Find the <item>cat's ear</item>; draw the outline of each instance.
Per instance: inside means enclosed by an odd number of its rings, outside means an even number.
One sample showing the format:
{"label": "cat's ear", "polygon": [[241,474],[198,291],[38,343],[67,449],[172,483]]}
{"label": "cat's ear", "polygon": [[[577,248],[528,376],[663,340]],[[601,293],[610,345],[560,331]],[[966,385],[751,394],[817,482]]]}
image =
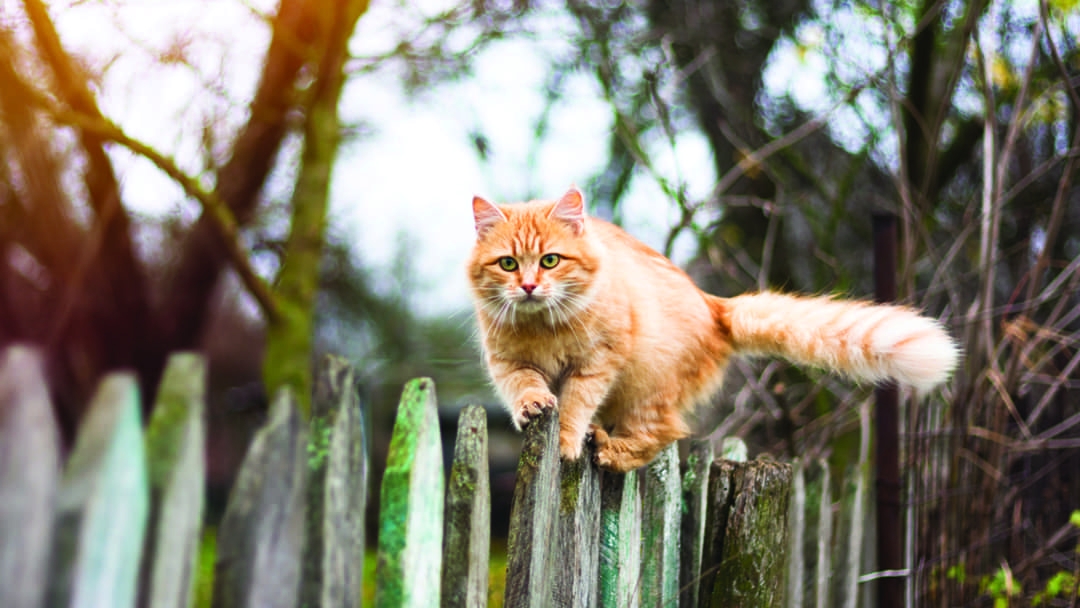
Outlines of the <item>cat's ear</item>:
{"label": "cat's ear", "polygon": [[473,210],[476,229],[478,237],[482,237],[489,230],[501,222],[507,221],[507,217],[497,206],[478,196],[474,196],[473,201]]}
{"label": "cat's ear", "polygon": [[575,187],[571,187],[569,191],[558,201],[548,214],[548,218],[561,220],[569,225],[573,230],[575,235],[580,235],[584,232],[585,226],[585,216],[583,195],[580,190]]}

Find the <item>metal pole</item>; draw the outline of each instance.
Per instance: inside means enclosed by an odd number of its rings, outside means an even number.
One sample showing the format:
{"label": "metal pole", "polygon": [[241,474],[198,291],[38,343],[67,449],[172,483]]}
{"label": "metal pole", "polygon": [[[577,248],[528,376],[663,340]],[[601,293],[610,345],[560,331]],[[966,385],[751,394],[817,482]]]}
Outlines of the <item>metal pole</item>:
{"label": "metal pole", "polygon": [[[899,461],[899,400],[896,384],[891,382],[876,388],[876,405],[874,418],[876,433],[875,447],[877,535],[877,570],[882,571],[900,571],[903,567],[903,525],[901,517]],[[897,221],[895,214],[875,213],[872,217],[874,252],[875,300],[880,303],[894,302],[896,298]],[[882,577],[877,580],[878,607],[883,608],[899,608],[904,605],[904,590],[903,579],[895,575]]]}

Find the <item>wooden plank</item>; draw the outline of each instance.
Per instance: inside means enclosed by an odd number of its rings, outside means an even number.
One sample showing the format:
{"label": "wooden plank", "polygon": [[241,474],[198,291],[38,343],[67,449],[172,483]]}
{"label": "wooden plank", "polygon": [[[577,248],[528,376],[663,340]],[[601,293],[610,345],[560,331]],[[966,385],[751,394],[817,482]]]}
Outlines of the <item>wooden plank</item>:
{"label": "wooden plank", "polygon": [[806,505],[807,494],[806,487],[806,463],[797,458],[793,463],[793,487],[789,517],[790,530],[789,537],[789,561],[787,583],[786,605],[790,608],[803,608],[805,571],[806,567],[804,554],[806,523],[807,518]]}
{"label": "wooden plank", "polygon": [[[872,440],[870,402],[865,400],[859,407],[860,429],[860,441],[859,458],[854,475],[849,475],[848,479],[855,478],[852,498],[843,501],[845,505],[851,504],[850,515],[845,515],[847,544],[846,561],[843,565],[842,584],[841,593],[838,594],[844,608],[854,608],[859,605],[860,586],[859,581],[863,560],[868,502],[867,494],[872,468],[870,457],[870,448]],[[864,593],[869,594],[872,586],[867,585]]]}
{"label": "wooden plank", "polygon": [[561,462],[559,489],[559,506],[555,524],[555,554],[560,564],[555,570],[550,606],[574,606],[578,608],[593,608],[598,600],[599,543],[600,527],[600,472],[592,462],[593,450],[587,446],[584,455],[575,462]]}
{"label": "wooden plank", "polygon": [[821,494],[820,498],[815,585],[816,608],[828,608],[832,605],[830,601],[830,589],[833,571],[831,560],[832,533],[833,521],[830,470],[828,462],[824,459],[820,459],[817,464],[821,470]]}
{"label": "wooden plank", "polygon": [[700,605],[714,607],[777,608],[783,605],[787,549],[787,518],[790,497],[792,471],[790,465],[769,461],[756,461],[743,463],[721,460],[712,465],[710,475],[710,494],[702,568],[702,585]]}
{"label": "wooden plank", "polygon": [[682,476],[682,510],[680,554],[680,608],[696,608],[698,604],[700,582],[702,551],[704,537],[708,492],[709,470],[714,457],[712,440],[690,440],[687,458]]}
{"label": "wooden plank", "polygon": [[122,373],[108,375],[99,386],[80,428],[66,467],[57,497],[57,512],[47,605],[80,607],[131,606],[135,604],[140,560],[144,540],[148,508],[147,472],[141,424],[138,385],[134,375]]}
{"label": "wooden plank", "polygon": [[375,605],[381,608],[402,607],[433,607],[439,605],[442,544],[443,490],[444,486],[441,442],[436,409],[435,384],[430,378],[420,378],[407,383],[402,395],[394,427],[381,489]]}
{"label": "wooden plank", "polygon": [[601,519],[598,605],[603,608],[636,608],[639,604],[640,562],[641,540],[640,497],[636,470],[625,474],[603,472],[601,476]]}
{"label": "wooden plank", "polygon": [[300,595],[300,606],[355,607],[359,605],[362,584],[368,475],[368,459],[362,412],[355,385],[353,368],[345,359],[327,355],[317,371],[307,452],[308,472],[306,523]]}
{"label": "wooden plank", "polygon": [[508,544],[508,562],[504,605],[515,608],[533,607],[540,608],[549,606],[551,594],[551,578],[553,574],[554,526],[559,498],[559,463],[558,436],[559,432],[558,413],[554,407],[531,421],[525,432],[512,503]]}
{"label": "wooden plank", "polygon": [[445,608],[474,608],[486,606],[488,597],[491,505],[489,473],[486,412],[481,406],[469,405],[460,412],[454,454],[446,496],[441,597],[441,605]]}
{"label": "wooden plank", "polygon": [[679,585],[679,560],[681,505],[678,446],[672,442],[653,461],[644,467],[641,479],[642,504],[641,525],[642,550],[641,559],[641,606],[673,606],[677,604]]}
{"label": "wooden plank", "polygon": [[150,502],[150,513],[140,573],[139,605],[156,608],[185,608],[190,605],[204,508],[205,468],[205,404],[206,364],[199,355],[183,352],[169,358],[152,415],[145,434]]}
{"label": "wooden plank", "polygon": [[248,450],[229,496],[224,516],[218,530],[213,596],[213,606],[225,608],[242,607],[291,608],[297,605],[304,524],[304,511],[307,462],[307,423],[299,416],[296,403],[288,389],[281,389],[272,401],[267,423],[256,434]]}
{"label": "wooden plank", "polygon": [[24,347],[11,347],[0,352],[0,584],[4,606],[12,608],[37,608],[41,603],[49,575],[49,557],[52,543],[53,515],[60,469],[59,460],[59,438],[46,383],[42,358],[37,351]]}

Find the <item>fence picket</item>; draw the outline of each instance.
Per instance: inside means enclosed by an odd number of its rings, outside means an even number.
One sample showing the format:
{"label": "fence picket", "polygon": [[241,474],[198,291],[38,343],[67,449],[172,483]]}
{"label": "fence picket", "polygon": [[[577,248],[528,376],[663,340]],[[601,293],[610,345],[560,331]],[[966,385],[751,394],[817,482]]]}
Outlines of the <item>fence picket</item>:
{"label": "fence picket", "polygon": [[686,463],[683,469],[681,490],[682,508],[680,556],[680,608],[697,608],[699,595],[701,569],[702,549],[704,535],[708,492],[709,470],[714,457],[713,445],[709,439],[690,441]]}
{"label": "fence picket", "polygon": [[40,605],[46,583],[50,575],[48,569],[53,527],[53,514],[60,470],[59,461],[59,440],[40,355],[35,350],[25,347],[10,347],[0,352],[0,582],[5,606],[12,608],[35,608]]}
{"label": "fence picket", "polygon": [[737,606],[761,608],[782,606],[787,548],[787,517],[791,487],[792,470],[790,465],[761,460],[744,463],[723,460],[713,463],[710,474],[710,507],[707,519],[700,605],[716,607]]}
{"label": "fence picket", "polygon": [[600,503],[599,470],[591,461],[593,451],[588,447],[584,456],[573,462],[562,462],[559,487],[560,504],[556,521],[555,552],[563,564],[557,571],[553,581],[553,593],[549,606],[574,606],[578,608],[591,608],[595,606],[598,598],[597,574],[599,566]]}
{"label": "fence picket", "polygon": [[194,354],[174,354],[169,359],[159,390],[155,406],[145,434],[150,502],[150,514],[141,565],[139,605],[156,608],[186,608],[190,603],[203,516],[205,477],[205,437],[204,406],[206,365],[202,358]]}
{"label": "fence picket", "polygon": [[489,484],[486,412],[481,406],[469,405],[460,412],[453,461],[446,494],[441,605],[445,608],[483,608],[487,603],[489,567],[491,501]]}
{"label": "fence picket", "polygon": [[641,479],[642,506],[641,605],[646,606],[676,606],[678,601],[679,579],[679,560],[681,504],[678,447],[674,442],[666,448],[650,463],[644,467]]}
{"label": "fence picket", "polygon": [[381,608],[402,607],[433,607],[439,605],[442,546],[442,526],[444,485],[441,440],[439,432],[434,382],[426,377],[408,382],[402,395],[392,435],[381,491],[375,605]]}
{"label": "fence picket", "polygon": [[559,426],[557,409],[550,409],[531,422],[525,432],[517,473],[510,519],[505,605],[515,608],[533,607],[540,608],[548,606],[552,571],[554,527],[559,498],[559,458],[558,442]]}
{"label": "fence picket", "polygon": [[308,475],[306,519],[300,592],[300,606],[357,607],[360,601],[364,552],[364,515],[367,499],[368,458],[361,409],[354,383],[354,371],[346,359],[327,355],[318,371],[315,383],[307,453]]}
{"label": "fence picket", "polygon": [[793,475],[792,494],[788,519],[790,527],[789,542],[789,566],[787,570],[787,581],[786,604],[787,608],[803,608],[804,593],[803,588],[806,566],[804,553],[805,545],[806,515],[806,501],[807,497],[806,482],[806,468],[808,463],[801,459],[796,459],[793,463]]}
{"label": "fence picket", "polygon": [[243,607],[292,608],[297,604],[304,523],[304,509],[307,463],[307,424],[300,416],[294,399],[286,388],[274,397],[266,425],[258,431],[249,448],[230,494],[226,510],[218,531],[216,568],[214,580],[213,606],[223,608]]}
{"label": "fence picket", "polygon": [[832,605],[830,601],[830,589],[833,570],[831,562],[832,530],[833,515],[832,510],[831,485],[829,464],[825,459],[818,460],[818,466],[821,470],[821,494],[820,498],[815,586],[816,608],[827,608]]}
{"label": "fence picket", "polygon": [[139,560],[143,546],[148,507],[147,476],[141,425],[138,386],[133,375],[121,373],[108,375],[99,386],[79,430],[74,448],[67,463],[57,495],[57,509],[47,605],[82,607],[113,606],[122,607],[135,605]]}
{"label": "fence picket", "polygon": [[636,470],[625,474],[603,472],[601,476],[601,524],[598,605],[604,608],[635,608],[639,605],[641,521],[640,516],[641,507]]}

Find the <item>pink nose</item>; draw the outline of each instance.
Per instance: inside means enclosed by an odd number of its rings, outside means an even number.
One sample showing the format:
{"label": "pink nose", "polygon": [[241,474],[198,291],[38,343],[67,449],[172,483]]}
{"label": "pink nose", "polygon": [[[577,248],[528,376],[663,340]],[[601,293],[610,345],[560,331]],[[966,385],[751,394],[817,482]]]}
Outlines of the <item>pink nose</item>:
{"label": "pink nose", "polygon": [[531,295],[538,285],[533,284],[522,284],[521,287],[526,293],[527,295]]}

